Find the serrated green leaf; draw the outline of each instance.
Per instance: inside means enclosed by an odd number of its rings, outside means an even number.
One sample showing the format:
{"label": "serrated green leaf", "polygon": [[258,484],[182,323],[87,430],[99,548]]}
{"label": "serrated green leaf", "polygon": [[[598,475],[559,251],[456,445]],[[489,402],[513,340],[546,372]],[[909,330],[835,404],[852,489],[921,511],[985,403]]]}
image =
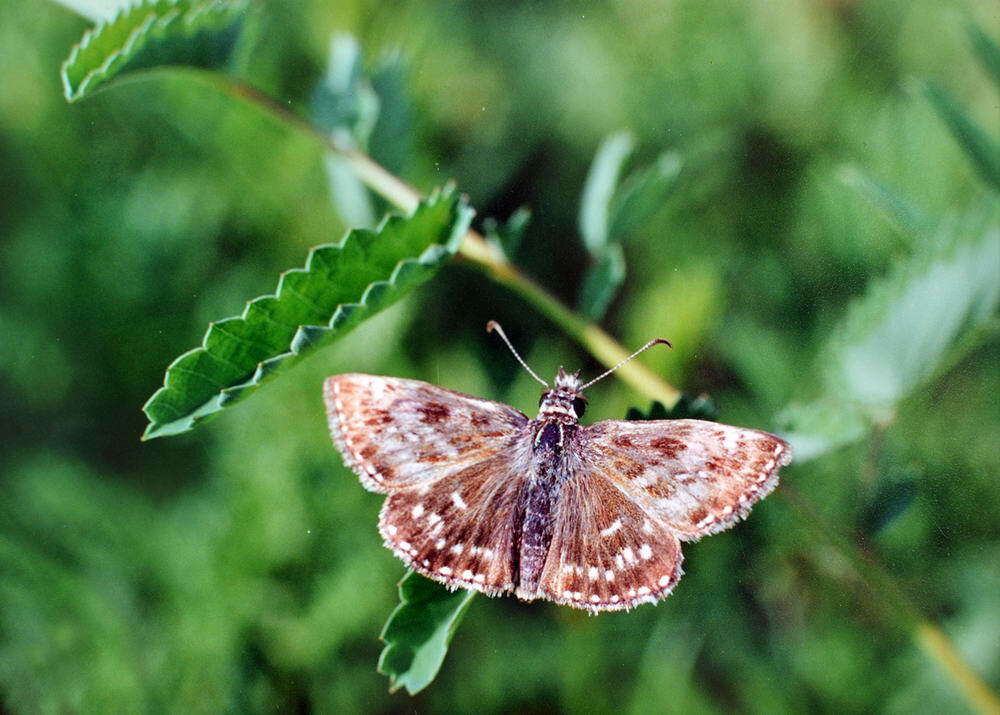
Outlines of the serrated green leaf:
{"label": "serrated green leaf", "polygon": [[609,240],[610,208],[622,166],[632,150],[634,142],[630,133],[622,131],[611,134],[603,142],[594,157],[583,189],[578,220],[579,230],[586,248],[594,257],[599,257]]}
{"label": "serrated green leaf", "polygon": [[875,282],[862,298],[852,304],[828,348],[827,391],[862,406],[868,416],[878,421],[890,413],[897,402],[930,375],[949,349],[966,331],[990,317],[996,309],[1000,295],[1000,283],[995,278],[1000,259],[1000,232],[991,218],[987,218],[987,224],[976,240],[960,241],[945,235],[936,240],[937,246],[900,267],[885,279]]}
{"label": "serrated green leaf", "polygon": [[840,180],[879,210],[898,232],[912,239],[932,229],[929,219],[912,203],[855,166],[844,166],[838,173]]}
{"label": "serrated green leaf", "polygon": [[885,278],[877,281],[850,306],[821,356],[824,372],[824,394],[813,402],[789,406],[779,419],[800,463],[861,438],[873,425],[891,422],[897,403],[949,362],[955,352],[969,350],[982,327],[989,325],[1000,302],[1000,283],[996,279],[996,268],[1000,263],[1000,230],[997,226],[995,206],[982,211],[970,211],[960,220],[943,224],[938,235],[927,238],[928,246]]}
{"label": "serrated green leaf", "polygon": [[140,70],[169,65],[180,65],[202,68],[217,68],[227,64],[250,0],[147,0],[118,12],[116,17],[87,31],[62,66],[61,72],[65,98],[72,103],[81,99],[127,74]]}
{"label": "serrated green leaf", "polygon": [[390,678],[390,693],[403,687],[412,695],[424,689],[436,676],[446,655],[448,646],[476,592],[465,590],[450,591],[445,587],[410,570],[399,584],[400,602],[385,624],[381,637],[386,644],[379,659],[378,670]]}
{"label": "serrated green leaf", "polygon": [[924,93],[958,142],[970,157],[974,166],[988,185],[996,191],[1000,191],[1000,146],[976,123],[968,115],[954,100],[949,94],[932,82],[925,82]]}
{"label": "serrated green leaf", "polygon": [[283,273],[276,293],[251,300],[242,315],[211,324],[200,347],[182,355],[167,368],[165,383],[143,407],[150,421],[143,439],[182,433],[218,411],[253,393],[266,381],[290,367],[317,348],[337,339],[361,322],[399,299],[413,288],[429,279],[457,250],[473,213],[449,186],[422,202],[410,217],[388,216],[376,230],[350,230],[341,242],[318,247],[310,251],[305,267]]}
{"label": "serrated green leaf", "polygon": [[581,313],[591,321],[597,322],[602,319],[624,280],[626,272],[624,254],[619,244],[607,244],[598,260],[588,269],[581,285],[578,307]]}
{"label": "serrated green leaf", "polygon": [[990,75],[995,84],[1000,88],[1000,46],[976,24],[970,23],[967,27],[974,49],[983,67]]}
{"label": "serrated green leaf", "polygon": [[614,195],[609,212],[610,216],[608,238],[612,241],[621,241],[651,217],[664,203],[676,183],[682,164],[678,155],[673,152],[664,152],[651,165],[630,174],[622,183],[620,188]]}

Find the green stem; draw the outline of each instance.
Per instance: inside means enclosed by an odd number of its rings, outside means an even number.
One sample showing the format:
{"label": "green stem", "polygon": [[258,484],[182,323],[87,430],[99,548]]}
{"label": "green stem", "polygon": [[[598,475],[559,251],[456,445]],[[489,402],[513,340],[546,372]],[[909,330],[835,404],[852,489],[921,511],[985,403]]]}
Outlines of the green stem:
{"label": "green stem", "polygon": [[[916,643],[948,675],[971,705],[980,712],[1000,715],[1000,700],[965,661],[946,634],[936,625],[925,618],[898,586],[891,575],[848,539],[823,526],[816,513],[800,496],[786,485],[781,491],[820,533],[848,558],[867,585],[888,603],[893,614],[911,633]],[[491,278],[515,292],[578,342],[603,364],[609,367],[616,365],[629,353],[597,325],[588,322],[520,271],[478,233],[469,230],[458,253]],[[413,211],[421,197],[419,192],[359,151],[339,144],[328,135],[271,98],[249,86],[216,73],[185,69],[186,74],[231,96],[254,105],[279,121],[311,136],[328,149],[347,160],[360,178],[370,189],[404,211]],[[621,366],[617,375],[639,393],[672,406],[680,396],[680,392],[636,361]]]}
{"label": "green stem", "polygon": [[783,484],[779,493],[805,517],[804,521],[821,540],[832,544],[847,558],[854,570],[868,588],[878,596],[877,600],[884,614],[910,633],[916,643],[951,679],[968,702],[979,712],[1000,715],[1000,700],[985,681],[968,665],[952,641],[939,626],[926,618],[903,591],[890,573],[870,555],[837,529],[827,523],[805,499],[791,485]]}
{"label": "green stem", "polygon": [[[612,367],[622,362],[630,353],[598,326],[585,320],[519,270],[477,232],[469,229],[459,250],[459,255],[491,278],[519,295],[585,348],[590,354],[607,367]],[[346,160],[369,188],[405,212],[413,212],[422,196],[418,191],[359,151],[343,145],[273,99],[252,87],[216,73],[185,69],[195,79],[205,82],[231,96],[255,105],[280,121],[306,133]],[[640,394],[662,402],[669,407],[674,405],[682,393],[637,361],[630,361],[619,368],[617,376]]]}

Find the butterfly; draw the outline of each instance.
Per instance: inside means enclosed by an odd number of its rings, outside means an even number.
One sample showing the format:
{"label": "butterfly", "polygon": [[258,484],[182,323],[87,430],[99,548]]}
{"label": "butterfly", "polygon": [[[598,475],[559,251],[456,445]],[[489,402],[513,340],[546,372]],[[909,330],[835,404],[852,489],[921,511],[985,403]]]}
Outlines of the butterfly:
{"label": "butterfly", "polygon": [[[779,468],[791,462],[789,444],[766,432],[692,419],[645,421],[604,420],[587,426],[579,423],[588,401],[582,392],[626,361],[587,383],[560,368],[551,387],[527,366],[496,322],[486,327],[499,333],[521,365],[544,386],[536,419],[504,404],[463,394],[417,380],[359,374],[336,375],[325,380],[324,394],[332,440],[366,489],[388,495],[380,512],[379,529],[386,546],[412,569],[448,587],[471,589],[490,595],[512,594],[523,600],[544,599],[593,612],[621,610],[662,599],[670,593],[683,574],[681,544],[727,529],[748,513],[752,505],[776,488]],[[657,339],[635,352],[629,359],[665,339]]]}

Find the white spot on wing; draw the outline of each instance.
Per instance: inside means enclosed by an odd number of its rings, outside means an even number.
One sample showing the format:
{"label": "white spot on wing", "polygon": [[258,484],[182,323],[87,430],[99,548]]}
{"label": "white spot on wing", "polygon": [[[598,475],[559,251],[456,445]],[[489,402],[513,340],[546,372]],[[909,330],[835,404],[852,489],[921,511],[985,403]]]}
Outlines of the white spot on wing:
{"label": "white spot on wing", "polygon": [[451,498],[455,506],[459,509],[466,509],[468,505],[463,499],[458,491],[453,491],[451,494]]}
{"label": "white spot on wing", "polygon": [[652,557],[652,552],[651,547],[647,544],[642,544],[639,551],[639,554],[642,559],[647,560]]}
{"label": "white spot on wing", "polygon": [[411,511],[412,518],[417,519],[424,513],[424,508],[422,503],[417,503]]}
{"label": "white spot on wing", "polygon": [[609,527],[601,531],[601,536],[606,537],[610,536],[623,527],[620,519],[616,519]]}

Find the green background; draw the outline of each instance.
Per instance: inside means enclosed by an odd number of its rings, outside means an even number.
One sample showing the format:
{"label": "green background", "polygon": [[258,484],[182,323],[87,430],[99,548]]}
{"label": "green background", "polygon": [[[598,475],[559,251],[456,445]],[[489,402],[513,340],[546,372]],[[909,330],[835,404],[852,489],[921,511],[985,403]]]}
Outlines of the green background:
{"label": "green background", "polygon": [[[686,576],[664,604],[595,617],[546,604],[476,598],[435,682],[413,700],[375,672],[380,628],[395,604],[402,567],[381,545],[375,527],[381,497],[365,492],[341,463],[326,434],[320,389],[323,376],[350,371],[413,377],[534,410],[538,388],[483,325],[498,319],[535,369],[547,377],[561,364],[595,375],[601,366],[520,299],[456,261],[435,280],[253,398],[187,435],[141,443],[144,403],[175,356],[198,344],[208,321],[239,313],[247,299],[273,290],[278,271],[300,265],[311,246],[339,239],[344,229],[316,146],[253,108],[177,75],[129,83],[72,106],[64,102],[57,69],[89,23],[58,4],[2,1],[0,11],[0,702],[14,712],[424,711],[705,712],[963,712],[968,701],[886,606],[884,589],[867,587],[823,529],[829,527],[878,563],[924,617],[941,626],[970,665],[995,688],[1000,682],[1000,474],[997,330],[993,329],[923,382],[865,439],[785,470],[784,480],[818,517],[778,489],[740,527],[686,548]],[[589,3],[330,3],[295,0],[266,5],[241,65],[246,78],[296,112],[307,114],[333,32],[353,32],[371,63],[397,49],[407,67],[407,138],[380,150],[384,161],[423,191],[454,178],[482,216],[504,218],[526,203],[534,215],[515,262],[571,304],[589,260],[576,229],[580,195],[593,154],[608,133],[628,127],[637,139],[637,167],[672,149],[686,162],[672,198],[634,230],[624,248],[629,275],[602,324],[628,347],[665,335],[676,349],[650,351],[641,361],[687,392],[711,394],[726,422],[775,430],[787,404],[820,397],[824,351],[847,303],[922,248],[843,182],[844,167],[856,167],[934,217],[962,213],[985,189],[975,169],[916,84],[933,79],[995,136],[998,98],[964,30],[971,18],[996,39],[996,6],[987,2],[868,1]],[[620,416],[646,399],[612,378],[592,389],[589,420]]]}

